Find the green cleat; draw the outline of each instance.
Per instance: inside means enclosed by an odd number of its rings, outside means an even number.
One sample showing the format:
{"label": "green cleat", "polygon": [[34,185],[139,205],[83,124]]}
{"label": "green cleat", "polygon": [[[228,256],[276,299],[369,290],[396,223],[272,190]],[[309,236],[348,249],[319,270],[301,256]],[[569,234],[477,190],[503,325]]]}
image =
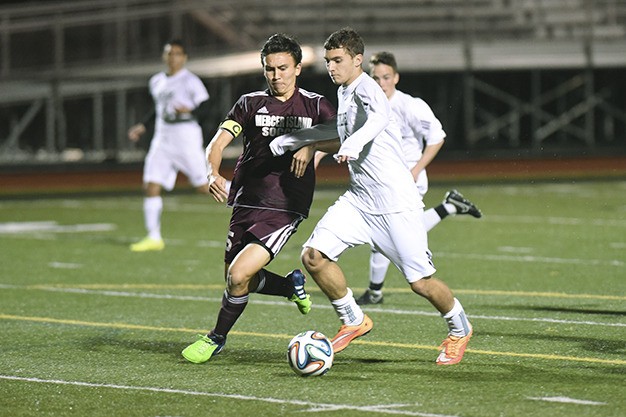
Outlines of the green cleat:
{"label": "green cleat", "polygon": [[219,338],[214,335],[211,334],[207,335],[198,335],[198,340],[190,345],[182,351],[182,356],[190,362],[199,364],[208,361],[213,356],[219,354],[222,350],[226,342],[225,338]]}
{"label": "green cleat", "polygon": [[310,299],[310,295],[308,294],[307,293],[304,299],[299,298],[296,294],[293,294],[288,300],[294,302],[297,306],[301,314],[305,315],[309,313],[311,309],[312,303]]}
{"label": "green cleat", "polygon": [[163,239],[154,239],[147,237],[140,241],[131,245],[130,246],[130,250],[133,252],[159,251],[163,250],[165,246]]}
{"label": "green cleat", "polygon": [[294,288],[294,292],[292,296],[288,298],[288,299],[296,304],[301,314],[308,314],[311,309],[312,303],[310,299],[310,295],[305,292],[304,286],[306,279],[305,275],[303,274],[301,270],[297,269],[286,275],[286,278],[290,280]]}

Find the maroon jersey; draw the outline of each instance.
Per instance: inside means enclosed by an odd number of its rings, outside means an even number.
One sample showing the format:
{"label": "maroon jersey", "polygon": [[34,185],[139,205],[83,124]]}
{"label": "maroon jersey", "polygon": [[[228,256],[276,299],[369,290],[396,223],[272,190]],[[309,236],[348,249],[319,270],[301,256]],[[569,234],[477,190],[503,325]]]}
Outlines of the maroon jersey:
{"label": "maroon jersey", "polygon": [[228,113],[225,124],[232,120],[241,126],[244,149],[237,162],[228,201],[229,206],[240,206],[288,211],[307,217],[312,202],[315,183],[315,174],[312,162],[307,166],[305,174],[299,179],[290,171],[293,151],[278,157],[273,156],[268,144],[276,137],[304,127],[310,127],[334,118],[336,114],[334,107],[324,96],[297,88],[292,97],[284,102],[273,97],[268,90],[255,92],[243,95]]}

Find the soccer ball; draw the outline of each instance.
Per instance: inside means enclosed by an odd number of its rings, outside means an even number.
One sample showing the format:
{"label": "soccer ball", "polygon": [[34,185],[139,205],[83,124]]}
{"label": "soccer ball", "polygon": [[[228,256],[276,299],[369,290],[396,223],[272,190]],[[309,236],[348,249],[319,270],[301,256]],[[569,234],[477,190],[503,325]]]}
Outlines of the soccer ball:
{"label": "soccer ball", "polygon": [[329,339],[323,334],[317,331],[312,330],[308,330],[297,335],[289,342],[287,355],[290,366],[295,373],[301,376],[320,376],[325,374],[332,366],[334,355],[333,347]]}

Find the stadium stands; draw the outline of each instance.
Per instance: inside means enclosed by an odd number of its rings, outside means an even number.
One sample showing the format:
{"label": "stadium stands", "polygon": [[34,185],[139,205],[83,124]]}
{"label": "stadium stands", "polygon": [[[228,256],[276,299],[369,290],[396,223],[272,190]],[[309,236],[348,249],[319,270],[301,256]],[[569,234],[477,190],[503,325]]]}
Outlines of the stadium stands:
{"label": "stadium stands", "polygon": [[[24,2],[0,6],[0,109],[0,134],[1,164],[17,160],[27,161],[35,155],[58,155],[67,147],[79,147],[99,161],[103,155],[119,159],[136,151],[123,137],[126,127],[150,105],[144,98],[147,78],[161,68],[158,58],[162,44],[171,37],[180,37],[188,44],[194,70],[207,80],[216,79],[217,113],[223,115],[222,103],[232,103],[234,73],[226,75],[216,61],[227,59],[242,74],[257,74],[258,68],[242,63],[270,33],[288,32],[317,51],[328,33],[348,24],[360,31],[370,50],[391,49],[397,56],[407,80],[411,74],[437,73],[432,77],[448,97],[457,92],[463,95],[459,109],[441,119],[459,127],[456,146],[460,149],[481,147],[540,148],[557,134],[592,148],[598,142],[624,143],[623,109],[624,83],[611,74],[626,66],[626,2],[622,0],[374,0],[277,0],[269,2],[234,0],[80,0],[70,1]],[[503,72],[529,86],[522,94],[505,83],[491,81],[491,74]],[[563,84],[580,79],[584,81],[577,88],[547,100],[553,90],[551,84]],[[324,78],[324,65],[318,55],[314,70]],[[436,110],[449,112],[447,102],[433,103]]]}

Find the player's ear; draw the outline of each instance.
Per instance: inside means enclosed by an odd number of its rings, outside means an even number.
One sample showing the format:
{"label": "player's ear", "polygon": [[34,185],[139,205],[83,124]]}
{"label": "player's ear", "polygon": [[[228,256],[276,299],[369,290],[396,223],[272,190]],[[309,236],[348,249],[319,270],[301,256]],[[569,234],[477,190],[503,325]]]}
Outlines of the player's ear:
{"label": "player's ear", "polygon": [[302,68],[302,63],[300,63],[296,65],[295,70],[295,75],[298,76],[300,75]]}
{"label": "player's ear", "polygon": [[363,62],[363,55],[361,54],[357,54],[353,59],[355,67],[361,67]]}

